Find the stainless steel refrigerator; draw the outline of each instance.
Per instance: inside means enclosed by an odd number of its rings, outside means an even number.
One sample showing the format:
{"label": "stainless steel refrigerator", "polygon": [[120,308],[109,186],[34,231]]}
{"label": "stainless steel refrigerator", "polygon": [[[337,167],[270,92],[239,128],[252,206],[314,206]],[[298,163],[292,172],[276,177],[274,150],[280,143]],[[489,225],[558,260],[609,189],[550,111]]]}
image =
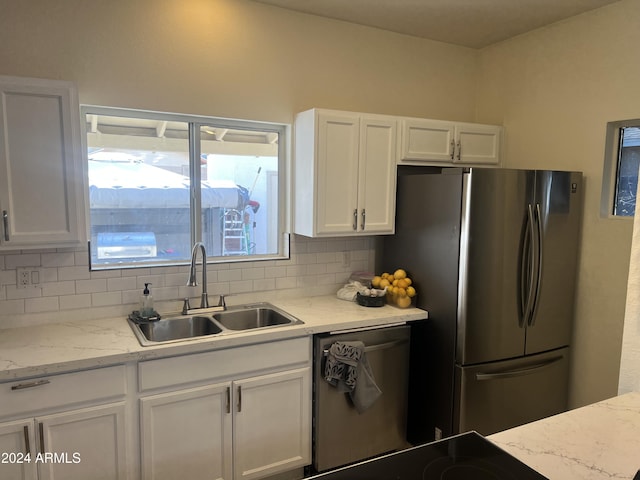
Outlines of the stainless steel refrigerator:
{"label": "stainless steel refrigerator", "polygon": [[574,296],[582,202],[582,174],[578,172],[544,171],[481,168],[456,168],[400,167],[398,173],[396,235],[383,238],[377,262],[384,271],[404,267],[413,279],[418,292],[417,305],[429,311],[429,319],[414,326],[412,333],[408,437],[414,444],[470,430],[486,435],[563,411],[567,408],[569,353],[574,313]]}

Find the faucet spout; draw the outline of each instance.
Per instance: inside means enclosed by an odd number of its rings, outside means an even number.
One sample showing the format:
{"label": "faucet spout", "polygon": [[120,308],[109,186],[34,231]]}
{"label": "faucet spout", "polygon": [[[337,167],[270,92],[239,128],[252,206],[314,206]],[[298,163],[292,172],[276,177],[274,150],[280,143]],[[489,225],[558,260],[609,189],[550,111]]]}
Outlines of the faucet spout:
{"label": "faucet spout", "polygon": [[207,287],[207,275],[206,271],[207,267],[206,254],[205,245],[201,242],[196,242],[193,247],[191,257],[190,271],[187,286],[197,286],[196,275],[196,261],[198,250],[201,250],[202,256],[202,291],[200,308],[208,308],[209,306]]}

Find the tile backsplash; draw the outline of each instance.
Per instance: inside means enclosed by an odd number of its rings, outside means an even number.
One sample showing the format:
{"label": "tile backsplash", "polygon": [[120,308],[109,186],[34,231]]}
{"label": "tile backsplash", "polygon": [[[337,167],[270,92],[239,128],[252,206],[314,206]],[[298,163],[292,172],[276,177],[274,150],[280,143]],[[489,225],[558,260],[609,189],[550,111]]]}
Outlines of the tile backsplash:
{"label": "tile backsplash", "polygon": [[[65,321],[123,316],[136,309],[145,283],[151,283],[156,309],[162,313],[180,310],[184,297],[191,297],[191,305],[198,305],[201,286],[187,288],[188,266],[181,266],[89,271],[87,249],[51,249],[34,251],[30,250],[0,253],[0,328],[7,328]],[[352,271],[374,271],[375,243],[373,237],[316,239],[292,235],[290,259],[281,260],[212,264],[207,266],[208,288],[211,304],[216,303],[218,294],[231,294],[227,301],[229,305],[254,301],[267,301],[275,297],[308,296],[334,293],[347,282]],[[20,267],[36,267],[41,274],[39,286],[18,289],[17,272]]]}

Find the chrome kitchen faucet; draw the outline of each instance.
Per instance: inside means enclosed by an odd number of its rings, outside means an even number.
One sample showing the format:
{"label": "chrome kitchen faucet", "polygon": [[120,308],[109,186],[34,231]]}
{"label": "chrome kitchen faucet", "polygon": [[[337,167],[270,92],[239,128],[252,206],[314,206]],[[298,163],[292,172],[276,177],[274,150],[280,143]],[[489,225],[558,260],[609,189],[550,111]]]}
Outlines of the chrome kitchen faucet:
{"label": "chrome kitchen faucet", "polygon": [[[202,290],[200,306],[199,310],[206,309],[218,311],[222,311],[226,310],[225,295],[221,294],[219,300],[217,307],[210,307],[208,298],[207,285],[207,271],[206,250],[204,244],[201,242],[196,242],[193,247],[191,257],[189,277],[187,282],[187,286],[197,286],[196,275],[196,262],[198,250],[199,248],[202,253]],[[191,309],[188,298],[185,298],[182,313],[186,314],[190,313]]]}

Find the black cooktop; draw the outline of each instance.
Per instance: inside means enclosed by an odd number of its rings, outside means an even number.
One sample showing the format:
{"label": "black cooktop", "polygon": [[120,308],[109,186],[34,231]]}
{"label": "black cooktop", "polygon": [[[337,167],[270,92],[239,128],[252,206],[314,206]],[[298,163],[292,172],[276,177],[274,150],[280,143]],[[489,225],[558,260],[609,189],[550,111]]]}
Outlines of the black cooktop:
{"label": "black cooktop", "polygon": [[320,480],[526,480],[549,480],[475,432],[470,432],[387,455],[311,477]]}

